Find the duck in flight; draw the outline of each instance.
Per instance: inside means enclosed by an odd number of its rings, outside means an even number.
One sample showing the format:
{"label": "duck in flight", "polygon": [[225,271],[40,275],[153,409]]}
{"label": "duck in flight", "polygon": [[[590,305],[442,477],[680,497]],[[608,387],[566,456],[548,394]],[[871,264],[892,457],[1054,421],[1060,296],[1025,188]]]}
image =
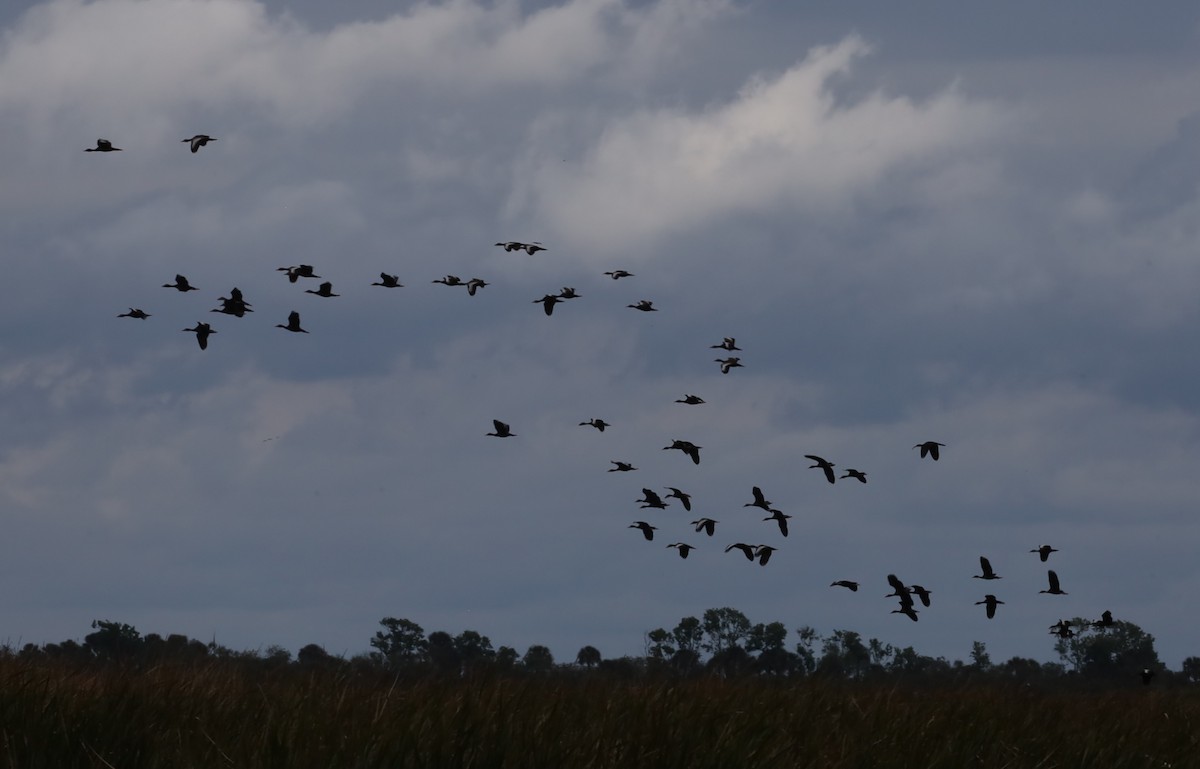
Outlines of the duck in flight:
{"label": "duck in flight", "polygon": [[812,460],[815,463],[808,469],[822,469],[827,480],[831,484],[836,483],[836,476],[833,469],[834,465],[821,457],[816,455],[803,455],[808,459]]}
{"label": "duck in flight", "polygon": [[607,271],[603,274],[610,276],[613,280],[617,280],[621,278],[631,277],[635,274],[623,270]]}
{"label": "duck in flight", "polygon": [[993,594],[986,594],[984,599],[975,603],[975,605],[985,605],[987,619],[993,619],[995,615],[997,605],[1004,604],[1004,602],[998,599]]}
{"label": "duck in flight", "polygon": [[690,512],[692,508],[691,501],[691,495],[675,487],[666,487],[671,493],[667,495],[667,498],[676,498],[680,500],[683,507],[686,511]]}
{"label": "duck in flight", "polygon": [[866,473],[852,468],[846,468],[846,474],[840,477],[841,479],[852,478],[856,479],[864,484],[867,483]]}
{"label": "duck in flight", "polygon": [[765,566],[771,558],[771,554],[778,549],[768,545],[758,545],[755,551],[755,555],[757,558],[760,565]]}
{"label": "duck in flight", "polygon": [[728,374],[731,369],[735,367],[743,367],[739,357],[731,357],[724,359],[714,359],[714,362],[719,362],[722,375],[723,374]]}
{"label": "duck in flight", "polygon": [[987,580],[1001,579],[993,570],[989,560],[985,557],[981,556],[979,559],[981,565],[982,575],[973,575],[973,578],[977,578]]}
{"label": "duck in flight", "polygon": [[439,283],[448,286],[457,286],[464,285],[463,281],[457,276],[448,274],[445,277],[431,281],[433,283]]}
{"label": "duck in flight", "polygon": [[181,143],[190,143],[190,151],[194,154],[198,152],[200,148],[206,146],[211,141],[216,141],[217,139],[207,135],[199,134],[187,139],[181,140]]}
{"label": "duck in flight", "polygon": [[381,281],[371,283],[372,286],[379,286],[391,288],[400,287],[404,287],[399,282],[398,276],[381,272],[380,275]]}
{"label": "duck in flight", "polygon": [[603,419],[594,418],[587,421],[579,423],[579,426],[591,426],[597,429],[598,431],[603,432],[606,428],[611,426],[611,424],[604,421]]}
{"label": "duck in flight", "polygon": [[711,344],[710,349],[721,349],[729,351],[741,351],[741,348],[737,347],[735,338],[728,337],[724,337],[722,344],[712,345]]}
{"label": "duck in flight", "polygon": [[836,586],[841,587],[845,587],[853,592],[857,592],[859,587],[859,583],[851,580],[836,580],[829,585],[832,587]]}
{"label": "duck in flight", "polygon": [[618,461],[610,461],[615,467],[608,469],[608,472],[628,472],[638,470],[630,463]]}
{"label": "duck in flight", "polygon": [[703,531],[711,538],[714,534],[716,525],[718,521],[708,518],[702,518],[691,522],[691,524],[695,526],[695,531],[698,533]]}
{"label": "duck in flight", "polygon": [[208,338],[210,334],[218,333],[207,323],[198,322],[194,328],[186,328],[181,330],[195,333],[200,350],[205,350],[208,345]]}
{"label": "duck in flight", "polygon": [[683,398],[674,400],[677,403],[683,403],[689,405],[697,405],[706,403],[702,398],[691,394],[685,394]]}
{"label": "duck in flight", "polygon": [[917,595],[923,606],[928,607],[930,606],[930,597],[931,591],[920,585],[914,584],[907,587],[912,594]]}
{"label": "duck in flight", "polygon": [[771,507],[771,502],[767,501],[760,487],[754,486],[752,489],[753,501],[750,503],[745,503],[743,507],[751,506],[758,507],[768,512],[774,513],[778,511]]}
{"label": "duck in flight", "polygon": [[634,303],[626,306],[643,312],[658,311],[657,308],[652,307],[652,301],[648,300],[639,300],[635,305]]}
{"label": "duck in flight", "polygon": [[1051,553],[1058,552],[1058,550],[1049,545],[1041,545],[1036,548],[1028,551],[1032,553],[1038,553],[1041,561],[1046,563]]}
{"label": "duck in flight", "polygon": [[525,250],[527,254],[532,255],[539,251],[547,250],[539,242],[527,243],[512,241],[508,242],[497,242],[495,246],[503,247],[507,253],[516,250]]}
{"label": "duck in flight", "polygon": [[1040,590],[1039,593],[1042,593],[1056,595],[1067,595],[1067,592],[1061,590],[1058,576],[1054,570],[1048,570],[1049,589],[1045,590]]}
{"label": "duck in flight", "polygon": [[647,488],[643,488],[643,498],[635,501],[641,502],[641,509],[651,508],[658,509],[664,509],[668,506],[657,493],[652,490]]}
{"label": "duck in flight", "polygon": [[288,331],[296,333],[310,333],[300,326],[300,315],[296,310],[289,313],[287,325],[277,323],[275,327],[282,328]]}
{"label": "duck in flight", "polygon": [[927,441],[914,445],[913,448],[920,448],[920,458],[925,458],[927,455],[935,461],[939,460],[939,447],[943,447],[946,445],[935,441]]}
{"label": "duck in flight", "polygon": [[570,299],[579,298],[580,296],[573,287],[563,287],[557,296],[561,299]]}
{"label": "duck in flight", "polygon": [[657,528],[644,521],[636,521],[635,523],[630,525],[629,528],[636,528],[641,530],[644,536],[647,541],[652,541],[654,536],[653,532],[658,529]]}
{"label": "duck in flight", "polygon": [[919,620],[918,613],[913,606],[911,600],[907,604],[902,601],[900,608],[891,611],[891,613],[901,614],[909,618],[916,623]]}
{"label": "duck in flight", "polygon": [[781,511],[775,510],[771,515],[761,520],[766,521],[776,521],[782,536],[787,537],[788,535],[788,526],[787,522],[792,516],[782,513]]}
{"label": "duck in flight", "polygon": [[130,307],[128,312],[119,314],[117,317],[126,317],[144,320],[152,316],[139,308]]}
{"label": "duck in flight", "polygon": [[175,277],[175,284],[163,284],[162,287],[173,288],[180,292],[185,292],[195,290],[199,290],[195,287],[190,285],[189,281],[185,276],[177,274]]}
{"label": "duck in flight", "polygon": [[681,558],[686,559],[688,556],[691,550],[695,549],[694,546],[681,542],[679,543],[674,543],[667,546],[669,548],[676,548]]}
{"label": "duck in flight", "polygon": [[754,561],[756,546],[744,543],[732,543],[723,551],[727,553],[735,549],[740,550],[747,559],[747,560]]}
{"label": "duck in flight", "polygon": [[509,425],[499,420],[493,419],[493,423],[495,432],[486,433],[486,435],[496,437],[515,437],[517,434],[512,433]]}
{"label": "duck in flight", "polygon": [[681,451],[690,457],[697,466],[700,462],[699,450],[702,448],[689,441],[679,440],[672,440],[672,445],[662,448],[666,450],[676,449]]}
{"label": "duck in flight", "polygon": [[102,138],[97,140],[96,147],[92,148],[88,148],[83,151],[87,152],[105,152],[124,151],[120,148],[117,148],[112,145],[111,141]]}
{"label": "duck in flight", "polygon": [[277,268],[277,271],[281,271],[286,273],[288,278],[291,283],[296,283],[300,277],[318,279],[321,277],[314,273],[313,265],[301,265]]}
{"label": "duck in flight", "polygon": [[1091,623],[1091,627],[1098,629],[1111,627],[1115,624],[1111,611],[1106,610],[1101,614],[1101,619]]}
{"label": "duck in flight", "polygon": [[488,286],[489,283],[479,278],[473,278],[465,284],[469,295],[474,297],[478,289]]}
{"label": "duck in flight", "polygon": [[332,292],[332,282],[324,282],[319,285],[317,290],[306,289],[305,292],[326,298],[337,297],[341,295]]}
{"label": "duck in flight", "polygon": [[556,295],[550,294],[546,294],[543,298],[535,300],[531,303],[542,304],[545,313],[548,317],[552,315],[555,304],[564,301],[563,299]]}
{"label": "duck in flight", "polygon": [[239,318],[244,317],[245,312],[253,312],[250,304],[245,301],[241,291],[236,286],[230,291],[230,298],[220,297],[218,301],[222,302],[222,307],[210,311],[232,315]]}

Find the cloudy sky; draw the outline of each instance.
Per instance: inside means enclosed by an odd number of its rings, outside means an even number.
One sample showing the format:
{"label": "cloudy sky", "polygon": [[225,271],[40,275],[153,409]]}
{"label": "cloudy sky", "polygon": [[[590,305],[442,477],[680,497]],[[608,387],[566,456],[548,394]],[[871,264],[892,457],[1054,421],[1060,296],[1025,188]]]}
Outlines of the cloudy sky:
{"label": "cloudy sky", "polygon": [[[959,660],[983,640],[994,658],[1054,659],[1048,624],[1108,610],[1152,633],[1168,666],[1200,652],[1195,596],[1200,592],[1200,362],[1193,353],[1200,317],[1200,14],[1192,2],[1159,3],[1153,16],[1119,2],[964,4],[739,0],[446,0],[442,1],[52,0],[0,9],[0,229],[7,290],[0,311],[1,636],[13,644],[80,638],[97,617],[250,649],[319,643],[335,654],[364,652],[382,616],[409,617],[429,631],[475,629],[517,649],[544,642],[562,660],[591,643],[606,656],[642,653],[644,633],[713,607],[736,606],[754,621],[843,630]],[[888,572],[934,591],[917,624],[890,612]],[[310,263],[340,297],[310,296],[275,268]],[[639,510],[642,487],[688,490],[695,509]],[[746,503],[755,484],[793,520],[787,540]],[[804,454],[867,471],[869,482],[826,483]],[[1047,542],[1067,596],[1045,596],[1046,569],[1029,550]],[[736,336],[744,367],[722,376],[710,346]],[[735,541],[779,547],[766,568],[722,550]],[[237,285],[255,310],[242,319],[208,312]],[[580,293],[547,317],[534,301],[567,285]],[[489,281],[477,294],[431,283],[446,274]],[[540,240],[549,250],[532,255],[494,248],[496,240]],[[678,437],[702,445],[700,466],[663,447]],[[205,352],[185,329],[200,320],[217,330]],[[937,464],[910,448],[925,439],[947,444]],[[990,591],[1007,603],[990,622],[976,602]],[[219,138],[194,156],[180,140],[198,132]],[[687,525],[701,515],[721,521],[712,540]],[[179,272],[200,289],[186,294],[159,287]],[[986,554],[1003,580],[972,580]],[[274,328],[299,310],[307,336]],[[511,423],[515,438],[486,437],[495,418]],[[652,543],[627,526],[638,519],[659,527]],[[381,272],[398,274],[405,288],[371,287]],[[837,578],[864,582],[857,595],[828,586]],[[666,544],[682,541],[699,548],[684,562]],[[84,153],[103,136],[122,153]],[[153,315],[146,321],[115,317],[133,306]],[[607,473],[613,459],[634,463],[637,472]],[[604,433],[577,424],[593,417],[613,424]],[[659,312],[627,309],[646,298]]]}

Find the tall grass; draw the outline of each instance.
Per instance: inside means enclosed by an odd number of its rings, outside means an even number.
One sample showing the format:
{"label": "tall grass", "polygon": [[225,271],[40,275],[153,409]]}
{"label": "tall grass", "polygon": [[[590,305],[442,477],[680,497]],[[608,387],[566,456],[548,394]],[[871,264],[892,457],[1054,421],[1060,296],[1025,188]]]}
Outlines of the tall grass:
{"label": "tall grass", "polygon": [[1136,688],[1101,693],[1032,688],[993,682],[931,686],[805,680],[782,682],[720,679],[615,681],[595,676],[517,676],[399,681],[389,677],[345,670],[253,670],[214,661],[141,670],[10,659],[0,661],[0,769],[279,767],[291,769],[346,767],[513,769],[672,769],[806,767],[907,767],[961,769],[968,767],[1200,767],[1200,696],[1190,688]]}

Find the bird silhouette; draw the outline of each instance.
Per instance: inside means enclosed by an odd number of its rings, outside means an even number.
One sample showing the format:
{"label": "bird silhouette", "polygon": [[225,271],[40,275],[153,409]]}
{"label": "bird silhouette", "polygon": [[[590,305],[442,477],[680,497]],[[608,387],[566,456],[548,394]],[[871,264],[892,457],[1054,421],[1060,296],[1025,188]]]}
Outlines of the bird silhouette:
{"label": "bird silhouette", "polygon": [[628,307],[645,312],[654,311],[658,310],[652,306],[652,302],[648,300],[640,300],[635,304],[626,305]]}
{"label": "bird silhouette", "polygon": [[920,457],[924,459],[927,455],[935,461],[939,460],[939,447],[944,447],[944,444],[933,441],[926,441],[913,446],[920,449]]}
{"label": "bird silhouette", "polygon": [[128,312],[119,314],[117,317],[126,317],[144,320],[152,316],[139,308],[130,307]]}
{"label": "bird silhouette", "polygon": [[764,521],[776,521],[782,536],[787,537],[788,535],[788,527],[787,520],[791,518],[792,516],[782,513],[781,511],[775,510],[771,516],[761,519]]}
{"label": "bird silhouette", "polygon": [[1068,621],[1061,619],[1054,625],[1050,626],[1049,630],[1050,634],[1059,636],[1061,638],[1070,638],[1075,636],[1076,634]]}
{"label": "bird silhouette", "polygon": [[198,152],[200,148],[206,146],[211,141],[216,141],[217,139],[207,135],[199,134],[187,139],[181,140],[181,143],[190,143],[190,151],[194,154]]}
{"label": "bird silhouette", "polygon": [[1091,623],[1092,628],[1099,629],[1111,627],[1115,624],[1113,618],[1111,611],[1105,610],[1102,614],[1100,619]]}
{"label": "bird silhouette", "polygon": [[445,277],[431,281],[433,283],[438,283],[449,286],[457,286],[464,285],[463,281],[458,276],[452,275],[446,275]]}
{"label": "bird silhouette", "polygon": [[884,597],[896,597],[900,598],[903,604],[906,600],[911,603],[910,590],[895,574],[887,574],[887,580],[889,584],[893,589],[893,592]]}
{"label": "bird silhouette", "polygon": [[610,276],[613,280],[617,280],[621,278],[628,277],[632,277],[633,273],[628,272],[624,270],[607,271],[603,274]]}
{"label": "bird silhouette", "polygon": [[241,291],[236,286],[231,290],[229,298],[224,297],[220,297],[218,301],[222,302],[222,307],[211,310],[213,312],[219,312],[225,314],[232,315],[239,318],[244,317],[245,312],[253,312],[249,303],[245,302]]}
{"label": "bird silhouette", "polygon": [[465,284],[469,295],[474,296],[479,288],[485,287],[490,284],[479,278],[473,278]]}
{"label": "bird silhouette", "polygon": [[891,613],[901,614],[909,618],[916,623],[919,620],[918,613],[913,606],[911,600],[907,604],[902,601],[900,609],[891,610]]}
{"label": "bird silhouette", "polygon": [[207,349],[209,335],[217,332],[207,323],[198,322],[194,328],[186,328],[181,331],[194,332],[196,336],[198,344],[201,350]]}
{"label": "bird silhouette", "polygon": [[777,548],[767,545],[758,545],[755,551],[755,555],[760,565],[765,566],[770,559],[773,552],[777,550]]}
{"label": "bird silhouette", "polygon": [[728,374],[731,369],[737,367],[743,367],[739,357],[731,357],[724,359],[714,359],[714,362],[719,362],[722,375],[723,374]]}
{"label": "bird silhouette", "polygon": [[697,396],[690,394],[685,394],[683,398],[674,400],[677,403],[683,403],[689,405],[696,405],[706,403],[703,399]]}
{"label": "bird silhouette", "polygon": [[709,349],[721,349],[729,351],[740,351],[742,348],[737,347],[735,338],[729,337],[724,337],[722,343],[715,345],[711,345]]}
{"label": "bird silhouette", "polygon": [[930,591],[920,585],[914,584],[907,587],[913,594],[917,595],[923,606],[928,607],[930,606]]}
{"label": "bird silhouette", "polygon": [[399,282],[398,276],[381,272],[380,275],[381,281],[371,283],[372,286],[379,286],[391,288],[398,287],[404,287]]}
{"label": "bird silhouette", "polygon": [[546,315],[548,316],[552,315],[555,304],[564,301],[563,299],[556,295],[546,294],[541,299],[533,300],[533,303],[538,304],[542,304]]}
{"label": "bird silhouette", "polygon": [[702,448],[689,441],[679,440],[675,439],[670,446],[664,447],[663,450],[677,449],[688,455],[692,459],[693,463],[698,465],[700,462],[699,450]]}
{"label": "bird silhouette", "polygon": [[859,583],[851,580],[836,580],[830,584],[831,587],[836,586],[847,588],[853,592],[857,592],[859,587]]}
{"label": "bird silhouette", "polygon": [[638,470],[632,464],[619,461],[610,461],[615,467],[609,469],[607,472],[625,472]]}
{"label": "bird silhouette", "polygon": [[975,603],[975,605],[985,604],[986,614],[987,618],[990,619],[994,618],[997,605],[1004,604],[1004,602],[998,599],[993,594],[986,594],[984,599]]}
{"label": "bird silhouette", "polygon": [[592,426],[602,433],[607,427],[612,425],[601,419],[594,418],[587,421],[579,423],[579,426]]}
{"label": "bird silhouette", "polygon": [[669,548],[677,548],[680,558],[686,559],[688,556],[691,550],[695,549],[694,546],[681,542],[679,543],[674,543],[667,546]]}
{"label": "bird silhouette", "polygon": [[671,493],[665,496],[669,498],[676,498],[680,500],[682,505],[685,510],[690,512],[692,508],[691,501],[691,495],[680,490],[680,489],[673,487],[666,487]]}
{"label": "bird silhouette", "polygon": [[512,241],[508,242],[499,242],[494,245],[503,247],[507,253],[516,250],[525,250],[527,254],[532,255],[539,251],[548,250],[539,243],[527,243]]}
{"label": "bird silhouette", "polygon": [[636,521],[635,523],[630,525],[629,528],[636,528],[641,530],[646,540],[649,541],[653,540],[654,535],[653,533],[657,528],[644,521]]}
{"label": "bird silhouette", "polygon": [[862,483],[867,484],[866,473],[852,468],[846,468],[845,470],[846,474],[840,477],[841,479],[854,478]]}
{"label": "bird silhouette", "polygon": [[485,433],[489,436],[500,437],[515,437],[516,433],[512,433],[509,425],[499,420],[493,419],[493,423],[495,432]]}
{"label": "bird silhouette", "polygon": [[171,284],[163,284],[162,287],[173,288],[180,292],[185,292],[195,290],[199,290],[195,287],[190,285],[189,281],[185,276],[177,274],[175,277],[175,283]]}
{"label": "bird silhouette", "polygon": [[1058,576],[1054,570],[1048,570],[1047,574],[1049,583],[1049,589],[1045,590],[1040,590],[1039,593],[1042,593],[1056,595],[1067,595],[1067,592],[1061,590]]}
{"label": "bird silhouette", "polygon": [[290,283],[296,283],[300,277],[318,279],[321,277],[314,273],[314,268],[310,265],[301,265],[277,268],[277,271],[281,271],[286,273]]}
{"label": "bird silhouette", "polygon": [[1041,561],[1046,563],[1051,553],[1058,552],[1058,550],[1049,545],[1041,545],[1036,548],[1028,551],[1032,553],[1038,553]]}
{"label": "bird silhouette", "polygon": [[747,560],[754,561],[756,546],[744,543],[735,543],[728,546],[724,551],[727,553],[734,549],[740,550],[747,559]]}
{"label": "bird silhouette", "polygon": [[570,299],[579,298],[580,296],[573,287],[563,287],[557,296],[561,299]]}
{"label": "bird silhouette", "polygon": [[647,488],[643,488],[643,499],[637,501],[643,503],[640,508],[644,509],[647,508],[664,509],[668,506],[657,493],[652,490]]}
{"label": "bird silhouette", "polygon": [[690,523],[695,526],[695,531],[698,533],[703,530],[709,537],[713,536],[715,531],[715,527],[718,521],[708,518],[701,518]]}
{"label": "bird silhouette", "polygon": [[760,487],[754,486],[752,488],[753,502],[742,505],[745,507],[751,506],[758,507],[768,512],[777,512],[771,506],[771,502],[767,501]]}
{"label": "bird silhouette", "polygon": [[319,286],[317,290],[305,289],[305,292],[326,298],[337,297],[341,295],[332,292],[332,286],[331,282],[322,282]]}
{"label": "bird silhouette", "polygon": [[836,482],[836,476],[833,469],[834,465],[821,457],[816,455],[804,455],[804,457],[811,460],[815,463],[809,467],[811,469],[821,468],[828,482],[832,484]]}
{"label": "bird silhouette", "polygon": [[994,572],[989,561],[986,557],[981,556],[979,559],[981,565],[982,575],[973,575],[973,578],[977,578],[987,580],[991,580],[1000,579],[1001,577]]}
{"label": "bird silhouette", "polygon": [[96,147],[92,148],[88,148],[83,151],[88,152],[105,152],[124,151],[120,148],[114,147],[110,141],[106,139],[97,139]]}
{"label": "bird silhouette", "polygon": [[300,315],[296,310],[289,313],[287,324],[276,324],[276,327],[285,329],[291,332],[302,333],[310,333],[300,326]]}

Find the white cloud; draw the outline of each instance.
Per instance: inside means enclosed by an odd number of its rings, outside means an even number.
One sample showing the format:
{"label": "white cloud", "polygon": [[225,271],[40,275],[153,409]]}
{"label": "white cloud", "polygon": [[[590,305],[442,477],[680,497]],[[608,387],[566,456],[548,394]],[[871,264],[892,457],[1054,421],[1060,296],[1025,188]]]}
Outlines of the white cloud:
{"label": "white cloud", "polygon": [[[841,209],[855,196],[911,163],[929,163],[980,143],[999,132],[1005,114],[995,105],[970,101],[953,87],[922,103],[875,92],[853,103],[839,103],[830,81],[849,72],[854,60],[868,53],[868,45],[853,35],[835,46],[814,48],[805,59],[776,78],[755,77],[730,102],[694,113],[678,109],[644,110],[612,121],[578,165],[563,166],[556,157],[542,162],[519,194],[538,212],[576,239],[589,240],[617,235],[624,241],[677,231],[728,213],[770,210],[815,213]],[[533,148],[530,156],[552,156]]]}

